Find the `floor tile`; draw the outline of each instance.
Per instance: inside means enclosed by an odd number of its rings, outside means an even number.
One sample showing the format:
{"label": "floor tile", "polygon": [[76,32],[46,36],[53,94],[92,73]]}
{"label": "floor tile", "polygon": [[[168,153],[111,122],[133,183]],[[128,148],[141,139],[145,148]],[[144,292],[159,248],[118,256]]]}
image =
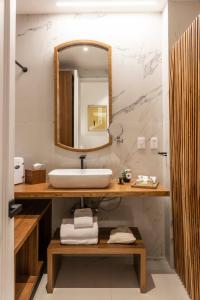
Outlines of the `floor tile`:
{"label": "floor tile", "polygon": [[181,282],[175,272],[169,266],[166,260],[148,260],[147,289],[147,293],[141,295],[133,265],[133,261],[132,257],[63,257],[60,269],[53,294],[47,294],[46,290],[47,276],[45,273],[42,278],[34,298],[34,300],[64,300],[68,299],[73,300],[158,300],[190,300]]}

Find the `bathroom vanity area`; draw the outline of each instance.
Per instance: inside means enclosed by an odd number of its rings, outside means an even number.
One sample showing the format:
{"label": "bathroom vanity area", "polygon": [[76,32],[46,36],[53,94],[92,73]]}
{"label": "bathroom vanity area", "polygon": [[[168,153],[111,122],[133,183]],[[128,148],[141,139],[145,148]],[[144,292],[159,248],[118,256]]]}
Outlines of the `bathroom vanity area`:
{"label": "bathroom vanity area", "polygon": [[[158,183],[158,178],[162,178],[156,171],[158,156],[158,138],[150,137],[157,143],[151,144],[149,156],[152,160],[152,170],[134,169],[134,177],[141,173],[154,175],[152,176],[139,176],[133,181],[132,175],[133,165],[128,159],[122,163],[116,162],[111,167],[109,162],[101,164],[99,155],[93,160],[93,153],[87,160],[85,154],[94,151],[105,151],[111,147],[109,151],[124,149],[129,139],[125,133],[125,121],[113,120],[113,107],[112,80],[112,47],[104,42],[91,40],[72,40],[60,44],[54,47],[54,92],[55,97],[54,116],[54,141],[50,141],[55,149],[55,155],[50,158],[50,165],[39,162],[24,163],[30,168],[24,173],[32,175],[38,173],[39,180],[46,175],[46,169],[50,171],[47,178],[37,184],[32,179],[32,184],[24,183],[15,185],[14,194],[16,203],[22,203],[27,210],[15,218],[15,225],[19,221],[24,231],[15,230],[16,239],[21,239],[21,257],[16,252],[16,300],[29,300],[32,293],[43,271],[42,267],[47,261],[47,293],[53,293],[61,255],[78,255],[82,256],[89,255],[105,256],[118,255],[130,255],[134,257],[134,265],[141,292],[146,292],[146,259],[147,253],[145,244],[140,233],[140,224],[136,223],[137,227],[127,227],[135,241],[109,243],[110,238],[113,227],[99,226],[96,211],[92,216],[92,224],[96,223],[95,242],[89,244],[87,238],[80,237],[77,245],[75,239],[62,241],[61,232],[62,225],[73,225],[68,232],[75,234],[76,229],[83,234],[80,228],[75,229],[74,220],[71,214],[69,219],[63,219],[58,228],[52,234],[52,207],[52,200],[57,203],[61,200],[70,201],[72,197],[81,200],[80,208],[84,208],[84,199],[89,198],[113,201],[120,205],[122,199],[127,197],[131,207],[131,200],[135,198],[146,197],[153,207],[155,198],[169,196],[169,190]],[[145,144],[145,138],[138,136],[136,144],[139,151],[144,154]],[[138,181],[140,177],[146,177],[146,183],[141,187],[134,187],[132,183]],[[66,163],[60,164],[53,160],[61,152]],[[67,160],[69,152],[76,159],[71,165]],[[148,188],[147,181],[157,185],[153,188]],[[18,268],[24,258],[24,268]],[[37,269],[32,268],[32,262],[37,266]],[[43,209],[41,204],[46,201],[46,205]],[[76,153],[80,151],[79,162]],[[63,220],[67,220],[73,223],[63,223]],[[91,230],[92,226],[88,229],[86,225],[83,229]],[[46,151],[44,157],[48,156],[49,151]],[[93,207],[88,206],[92,213]],[[128,225],[132,223],[129,219]],[[27,177],[24,182],[28,182]]]}
{"label": "bathroom vanity area", "polygon": [[[146,292],[146,249],[138,228],[131,228],[137,239],[135,243],[131,245],[113,244],[107,244],[111,228],[99,228],[99,243],[96,245],[60,245],[59,228],[51,238],[51,200],[66,198],[66,201],[70,201],[70,198],[78,198],[85,197],[89,198],[102,197],[149,197],[149,201],[153,201],[152,197],[166,197],[170,194],[169,190],[160,185],[156,189],[140,188],[131,187],[130,183],[121,185],[115,180],[113,180],[107,188],[100,189],[56,189],[52,187],[48,183],[34,184],[20,184],[15,186],[15,195],[16,203],[22,203],[24,207],[23,213],[15,217],[15,241],[16,273],[16,299],[24,300],[29,299],[31,294],[39,279],[42,272],[42,267],[46,260],[48,254],[47,272],[48,276],[47,291],[52,294],[59,266],[60,258],[63,255],[134,255],[134,265],[140,287],[141,292]],[[21,264],[23,258],[23,269],[19,269],[18,265]]]}

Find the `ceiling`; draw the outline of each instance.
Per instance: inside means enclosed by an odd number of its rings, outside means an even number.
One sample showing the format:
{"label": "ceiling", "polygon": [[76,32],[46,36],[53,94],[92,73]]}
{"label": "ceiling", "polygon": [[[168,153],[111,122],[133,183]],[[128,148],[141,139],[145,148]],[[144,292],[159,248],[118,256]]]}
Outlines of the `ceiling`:
{"label": "ceiling", "polygon": [[59,59],[60,69],[66,69],[70,70],[73,69],[78,70],[80,77],[107,77],[108,73],[108,52],[104,49],[93,46],[87,45],[86,48],[88,49],[86,53],[84,50],[85,46],[81,45],[83,46],[78,46],[68,47],[59,52]]}
{"label": "ceiling", "polygon": [[[17,14],[29,14],[64,13],[79,13],[84,12],[88,13],[97,12],[104,13],[111,12],[116,12],[120,13],[125,12],[125,13],[132,12],[161,12],[163,9],[167,0],[17,0]],[[56,2],[64,2],[68,3],[66,7],[60,7],[56,6]]]}

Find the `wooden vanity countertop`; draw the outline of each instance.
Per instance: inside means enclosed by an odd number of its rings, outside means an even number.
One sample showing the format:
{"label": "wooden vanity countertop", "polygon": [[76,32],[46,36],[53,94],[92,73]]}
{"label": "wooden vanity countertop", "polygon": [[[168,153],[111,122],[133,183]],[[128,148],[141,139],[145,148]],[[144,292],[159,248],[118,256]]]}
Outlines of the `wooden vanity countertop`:
{"label": "wooden vanity countertop", "polygon": [[58,189],[54,188],[47,183],[36,184],[32,185],[28,184],[23,184],[15,185],[14,191],[15,199],[33,199],[33,198],[37,199],[46,198],[50,199],[55,198],[63,198],[86,197],[123,197],[144,196],[155,197],[168,196],[170,195],[170,191],[161,185],[159,184],[156,189],[140,188],[134,188],[129,184],[119,185],[114,179],[109,186],[109,187],[101,189],[100,188],[96,189]]}

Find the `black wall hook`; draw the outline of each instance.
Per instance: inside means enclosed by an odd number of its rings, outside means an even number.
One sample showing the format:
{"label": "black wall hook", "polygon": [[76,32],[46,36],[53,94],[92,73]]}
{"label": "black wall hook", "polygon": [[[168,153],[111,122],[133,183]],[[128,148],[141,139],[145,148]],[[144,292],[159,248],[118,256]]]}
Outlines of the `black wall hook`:
{"label": "black wall hook", "polygon": [[23,66],[17,61],[15,59],[15,63],[21,68],[23,72],[27,72],[28,70],[28,68]]}
{"label": "black wall hook", "polygon": [[163,156],[167,157],[167,152],[158,152],[158,154]]}

